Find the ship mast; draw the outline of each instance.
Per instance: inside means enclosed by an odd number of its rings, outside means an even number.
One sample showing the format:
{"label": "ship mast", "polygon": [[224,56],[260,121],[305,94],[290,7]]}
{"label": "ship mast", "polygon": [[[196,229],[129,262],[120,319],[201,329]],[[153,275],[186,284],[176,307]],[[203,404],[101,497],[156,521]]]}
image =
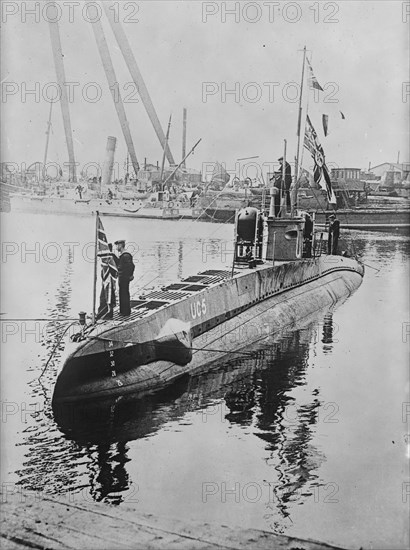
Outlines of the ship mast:
{"label": "ship mast", "polygon": [[96,297],[97,275],[97,268],[98,246],[98,239],[99,217],[99,212],[96,210],[95,229],[94,255],[93,283],[93,294],[92,317],[92,324],[95,325],[96,321]]}
{"label": "ship mast", "polygon": [[168,126],[165,140],[165,144],[164,146],[162,159],[160,176],[160,180],[162,188],[161,190],[164,191],[163,180],[164,169],[166,153],[169,139],[170,130],[172,114],[171,114],[169,118]]}
{"label": "ship mast", "polygon": [[[285,138],[284,140],[283,162],[282,165],[281,186],[280,193],[280,207],[281,215],[282,217],[282,212],[284,196],[284,192],[286,189],[285,183],[286,173],[286,161],[287,145],[287,141]],[[287,206],[286,205],[287,197],[285,197],[285,205],[284,210],[286,213],[287,209],[286,211]],[[286,191],[287,195],[288,191]],[[293,218],[293,214],[292,212],[292,216]]]}
{"label": "ship mast", "polygon": [[301,82],[299,104],[298,116],[297,133],[298,140],[297,141],[296,164],[295,169],[295,185],[296,185],[300,176],[300,168],[299,164],[300,156],[300,146],[301,134],[302,112],[302,100],[303,96],[304,76],[305,71],[306,51],[306,46],[304,46],[303,53],[303,60]]}
{"label": "ship mast", "polygon": [[51,130],[51,123],[52,111],[53,101],[51,101],[50,104],[49,118],[48,118],[46,134],[46,140],[44,156],[43,163],[43,171],[42,178],[43,182],[45,181],[46,167],[48,150],[50,134]]}
{"label": "ship mast", "polygon": [[[125,184],[129,183],[128,182],[129,174],[129,154],[127,150],[126,165],[126,169]],[[137,174],[136,175],[137,177]]]}
{"label": "ship mast", "polygon": [[[183,127],[182,146],[182,158],[185,158],[186,152],[186,140],[187,120],[187,109],[183,107]],[[182,165],[183,168],[185,168],[185,160]]]}

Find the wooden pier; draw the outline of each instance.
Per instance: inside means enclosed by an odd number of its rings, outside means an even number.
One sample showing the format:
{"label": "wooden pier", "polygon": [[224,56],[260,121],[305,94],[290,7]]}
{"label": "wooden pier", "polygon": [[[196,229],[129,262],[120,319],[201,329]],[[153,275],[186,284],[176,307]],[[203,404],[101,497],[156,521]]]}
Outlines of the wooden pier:
{"label": "wooden pier", "polygon": [[76,500],[72,494],[70,498],[28,494],[10,491],[2,493],[0,549],[21,550],[25,548],[38,549],[106,550],[110,549],[157,550],[213,550],[226,549],[249,550],[329,550],[337,547],[312,541],[299,539],[260,530],[236,528],[227,526],[157,517],[128,507],[116,507],[101,503]]}

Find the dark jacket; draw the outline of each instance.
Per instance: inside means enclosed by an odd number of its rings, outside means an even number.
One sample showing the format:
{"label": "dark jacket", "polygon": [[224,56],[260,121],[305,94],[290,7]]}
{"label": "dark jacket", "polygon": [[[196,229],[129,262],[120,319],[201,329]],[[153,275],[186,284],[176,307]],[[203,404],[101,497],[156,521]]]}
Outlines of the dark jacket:
{"label": "dark jacket", "polygon": [[[290,188],[292,183],[291,167],[289,163],[287,161],[285,164],[285,178],[283,188],[284,191],[289,191]],[[274,172],[274,174],[270,179],[270,181],[273,181],[276,188],[281,189],[282,187],[282,168],[281,166],[280,170]]]}
{"label": "dark jacket", "polygon": [[[287,162],[285,162],[285,175],[284,188],[287,192],[290,189],[292,182],[291,168],[290,164]],[[282,171],[280,171],[280,181],[282,181]]]}
{"label": "dark jacket", "polygon": [[312,239],[313,227],[313,222],[310,216],[306,215],[305,217],[305,221],[303,235],[305,239]]}
{"label": "dark jacket", "polygon": [[129,281],[132,279],[135,267],[132,256],[129,252],[123,252],[119,258],[117,259],[118,273],[119,280]]}
{"label": "dark jacket", "polygon": [[333,234],[334,239],[335,238],[338,238],[340,234],[340,224],[339,220],[336,219],[332,222],[330,222],[329,230],[329,234]]}

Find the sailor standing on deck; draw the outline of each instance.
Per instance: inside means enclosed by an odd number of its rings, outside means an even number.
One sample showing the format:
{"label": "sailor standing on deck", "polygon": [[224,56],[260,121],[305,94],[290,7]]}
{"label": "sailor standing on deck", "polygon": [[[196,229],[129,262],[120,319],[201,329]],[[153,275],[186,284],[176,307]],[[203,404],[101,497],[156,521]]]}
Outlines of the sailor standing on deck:
{"label": "sailor standing on deck", "polygon": [[115,242],[119,256],[117,260],[119,289],[119,295],[120,315],[129,316],[131,312],[130,301],[129,285],[132,280],[135,267],[131,253],[125,251],[125,240],[119,240]]}
{"label": "sailor standing on deck", "polygon": [[340,233],[340,222],[333,213],[329,217],[329,221],[328,244],[328,254],[337,255],[339,235]]}
{"label": "sailor standing on deck", "polygon": [[311,216],[307,213],[305,213],[305,220],[303,232],[304,244],[304,257],[310,258],[312,253],[312,247],[313,229],[314,225]]}
{"label": "sailor standing on deck", "polygon": [[285,161],[285,171],[284,182],[283,179],[283,157],[280,157],[278,160],[280,164],[281,185],[286,198],[286,204],[288,209],[291,208],[290,189],[292,182],[291,167],[289,163]]}
{"label": "sailor standing on deck", "polygon": [[285,197],[288,210],[290,210],[291,206],[290,188],[292,183],[291,167],[289,163],[285,161],[285,176],[283,181],[283,157],[280,157],[278,160],[280,164],[279,170],[274,172],[273,177],[269,179],[275,183],[273,183],[275,190],[274,195],[275,217],[279,215],[281,208],[281,195],[280,191],[281,189],[284,197]]}

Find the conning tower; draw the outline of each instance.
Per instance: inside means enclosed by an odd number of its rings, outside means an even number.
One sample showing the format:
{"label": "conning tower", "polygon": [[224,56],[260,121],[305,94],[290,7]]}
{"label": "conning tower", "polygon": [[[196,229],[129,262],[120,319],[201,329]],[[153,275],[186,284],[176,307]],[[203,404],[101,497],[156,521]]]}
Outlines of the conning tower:
{"label": "conning tower", "polygon": [[[314,230],[314,223],[306,213],[304,218],[300,217],[264,218],[262,212],[252,207],[246,207],[239,211],[236,218],[234,263],[238,266],[254,267],[258,264],[262,264],[263,260],[272,261],[295,261],[309,257],[313,254],[321,253],[321,241],[317,251]],[[267,228],[267,238],[263,238],[265,233]]]}
{"label": "conning tower", "polygon": [[303,255],[304,231],[305,221],[301,218],[288,218],[275,218],[267,220],[268,228],[268,236],[266,254],[266,260],[272,260],[285,261],[302,259]]}
{"label": "conning tower", "polygon": [[234,259],[235,263],[248,265],[253,268],[256,264],[262,263],[263,235],[263,229],[264,225],[262,213],[257,208],[247,207],[239,211],[236,218],[235,237],[235,255]]}

